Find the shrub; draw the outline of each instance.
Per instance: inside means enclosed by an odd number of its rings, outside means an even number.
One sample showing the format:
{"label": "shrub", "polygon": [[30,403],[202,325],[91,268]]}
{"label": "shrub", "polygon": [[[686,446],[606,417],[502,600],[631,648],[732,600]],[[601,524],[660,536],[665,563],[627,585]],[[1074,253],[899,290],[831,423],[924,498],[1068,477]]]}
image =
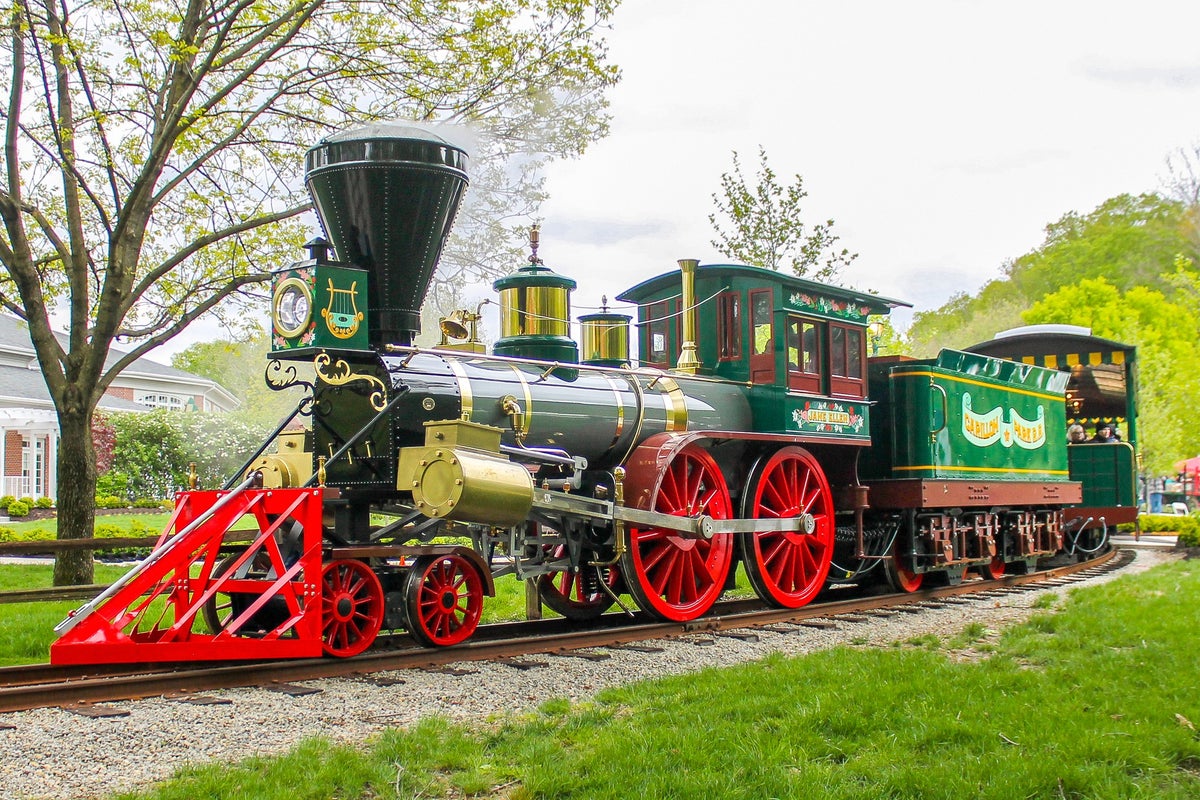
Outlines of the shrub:
{"label": "shrub", "polygon": [[0,542],[19,542],[52,540],[55,538],[52,532],[42,528],[38,528],[28,531],[19,531],[6,527],[0,527]]}
{"label": "shrub", "polygon": [[49,509],[54,507],[55,503],[54,498],[44,497],[40,497],[34,502],[34,507],[41,509]]}
{"label": "shrub", "polygon": [[1184,547],[1200,547],[1200,526],[1194,524],[1189,531],[1180,531],[1177,540],[1177,546]]}
{"label": "shrub", "polygon": [[33,497],[27,495],[20,498],[19,499],[23,502],[30,506],[31,509],[35,502]]}
{"label": "shrub", "polygon": [[23,500],[12,500],[8,506],[8,515],[11,517],[20,517],[27,516],[30,511],[30,505]]}
{"label": "shrub", "polygon": [[168,498],[179,488],[188,485],[188,463],[196,462],[201,488],[219,487],[225,480],[261,442],[271,427],[271,420],[256,420],[252,423],[240,417],[213,413],[181,413],[164,409],[147,413],[114,413],[108,418],[115,430],[116,438],[112,471],[106,475],[105,490],[97,489],[97,494],[118,494],[130,499],[137,497]]}
{"label": "shrub", "polygon": [[5,495],[0,498],[0,509],[6,510],[9,506],[16,498],[11,495]]}
{"label": "shrub", "polygon": [[160,506],[160,501],[156,499],[145,497],[138,497],[132,503],[132,507],[142,509],[158,509]]}
{"label": "shrub", "polygon": [[125,499],[114,495],[108,496],[100,496],[96,498],[96,507],[100,509],[118,509],[127,507],[128,503]]}
{"label": "shrub", "polygon": [[122,496],[127,496],[129,482],[128,478],[124,473],[113,470],[110,471],[98,477],[97,481],[96,492],[97,496],[111,496],[115,495]]}

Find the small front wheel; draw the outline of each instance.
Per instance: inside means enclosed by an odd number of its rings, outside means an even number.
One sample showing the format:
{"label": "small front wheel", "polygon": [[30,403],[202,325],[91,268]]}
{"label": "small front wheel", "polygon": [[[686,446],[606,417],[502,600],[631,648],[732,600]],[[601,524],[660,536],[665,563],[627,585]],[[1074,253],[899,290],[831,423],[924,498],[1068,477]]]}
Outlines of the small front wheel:
{"label": "small front wheel", "polygon": [[426,646],[449,646],[461,643],[470,637],[478,627],[481,617],[484,593],[482,580],[475,568],[468,560],[456,553],[437,556],[422,556],[415,559],[405,578],[404,591],[409,630],[414,639]]}
{"label": "small front wheel", "polygon": [[336,560],[325,565],[322,572],[323,628],[323,650],[328,656],[344,658],[357,655],[367,649],[374,641],[381,628],[384,616],[385,602],[383,590],[378,578],[366,563],[354,560]]}

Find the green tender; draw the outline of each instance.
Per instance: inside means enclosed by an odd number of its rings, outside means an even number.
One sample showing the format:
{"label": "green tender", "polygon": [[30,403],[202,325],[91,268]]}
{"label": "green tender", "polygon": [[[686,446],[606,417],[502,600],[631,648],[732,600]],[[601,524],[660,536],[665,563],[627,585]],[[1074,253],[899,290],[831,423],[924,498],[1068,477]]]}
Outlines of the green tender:
{"label": "green tender", "polygon": [[871,478],[961,479],[1070,481],[1067,457],[1064,394],[1068,374],[1050,369],[945,349],[934,359],[872,365],[870,376],[872,398],[881,401],[871,417],[873,446],[867,454],[863,472]]}

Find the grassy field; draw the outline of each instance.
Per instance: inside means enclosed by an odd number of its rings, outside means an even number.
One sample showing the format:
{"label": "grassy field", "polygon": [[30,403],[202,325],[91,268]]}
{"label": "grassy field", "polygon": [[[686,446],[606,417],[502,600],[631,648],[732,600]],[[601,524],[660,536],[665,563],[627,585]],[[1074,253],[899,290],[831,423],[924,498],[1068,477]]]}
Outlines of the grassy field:
{"label": "grassy field", "polygon": [[[62,601],[64,602],[5,604],[0,605],[0,666],[47,662],[49,646],[54,639],[53,627],[63,620],[71,610],[79,607],[83,601]],[[45,564],[0,564],[0,589],[5,591],[44,588],[52,585],[52,564],[47,560]],[[126,568],[97,565],[95,575],[96,582],[111,582],[123,574]]]}
{"label": "grassy field", "polygon": [[983,633],[976,625],[951,640],[926,637],[885,649],[839,648],[799,658],[773,657],[742,668],[704,671],[603,692],[586,705],[553,700],[526,717],[500,717],[480,728],[431,719],[409,730],[387,732],[359,750],[313,740],[286,757],[194,768],[150,792],[122,798],[432,798],[474,796],[492,798],[864,798],[1194,798],[1200,795],[1200,705],[1195,664],[1200,603],[1200,564],[1183,562],[1073,593],[1068,601],[1007,632],[996,642],[964,657],[961,649]]}

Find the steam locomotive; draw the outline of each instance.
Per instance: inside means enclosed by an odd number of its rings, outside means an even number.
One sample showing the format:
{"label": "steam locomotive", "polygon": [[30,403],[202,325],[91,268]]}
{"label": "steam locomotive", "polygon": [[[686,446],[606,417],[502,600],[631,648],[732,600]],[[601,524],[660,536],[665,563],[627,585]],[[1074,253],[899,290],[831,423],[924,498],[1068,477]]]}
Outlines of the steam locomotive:
{"label": "steam locomotive", "polygon": [[[1080,480],[1066,440],[1068,416],[1081,414],[1081,375],[987,344],[922,360],[868,354],[871,319],[906,303],[749,266],[685,261],[617,296],[636,306],[640,364],[631,366],[629,316],[605,311],[580,317],[581,343],[569,337],[572,280],[543,265],[534,229],[528,263],[497,281],[501,335],[489,354],[477,335],[479,308],[445,318],[438,348],[416,347],[422,302],[467,183],[467,153],[436,134],[402,125],[375,125],[328,137],[306,154],[306,180],[327,237],[309,242],[307,258],[274,273],[269,384],[304,389],[296,414],[312,417],[306,431],[280,431],[249,462],[240,486],[179,493],[173,520],[151,557],[62,624],[50,656],[58,663],[356,655],[382,631],[403,629],[427,646],[454,646],[473,635],[496,578],[511,575],[526,582],[542,603],[570,619],[594,619],[627,597],[652,618],[685,622],[707,613],[741,568],[763,603],[792,609],[808,603],[829,584],[883,581],[910,593],[927,581],[957,583],[973,568],[991,576],[1034,568],[1041,557],[1100,550],[1109,526],[1131,510],[1132,478],[1104,465],[1132,463],[1132,434]],[[236,522],[256,521],[249,543],[233,541]],[[1132,392],[1125,408],[1107,410],[1133,421]]]}

